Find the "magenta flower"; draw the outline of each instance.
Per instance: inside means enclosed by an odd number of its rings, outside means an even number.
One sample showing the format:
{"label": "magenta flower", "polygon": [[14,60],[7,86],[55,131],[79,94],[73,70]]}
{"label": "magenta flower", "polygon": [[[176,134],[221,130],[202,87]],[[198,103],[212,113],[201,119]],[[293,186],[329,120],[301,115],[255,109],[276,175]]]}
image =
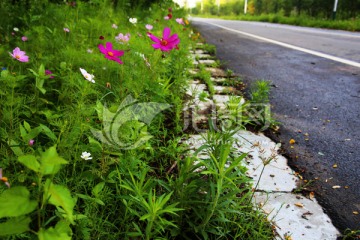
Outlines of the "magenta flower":
{"label": "magenta flower", "polygon": [[123,63],[120,58],[120,57],[124,55],[124,51],[120,50],[117,50],[113,49],[112,44],[111,42],[106,42],[106,47],[105,47],[101,44],[98,45],[98,47],[101,53],[104,54],[104,57],[110,60],[118,62],[119,64],[123,64]]}
{"label": "magenta flower", "polygon": [[145,28],[150,31],[151,30],[153,29],[153,26],[149,24],[146,24]]}
{"label": "magenta flower", "polygon": [[169,51],[177,47],[177,46],[180,42],[180,39],[179,39],[177,34],[174,34],[170,36],[170,32],[171,32],[170,28],[166,27],[165,27],[163,31],[163,35],[162,38],[159,38],[150,33],[147,33],[147,34],[153,42],[155,42],[156,43],[151,45],[156,49],[160,49],[162,51]]}
{"label": "magenta flower", "polygon": [[20,38],[22,39],[21,40],[25,42],[29,39],[25,36],[24,36]]}
{"label": "magenta flower", "polygon": [[116,40],[121,43],[126,43],[128,42],[130,38],[130,34],[128,33],[124,35],[125,34],[120,33],[119,35],[115,37]]}
{"label": "magenta flower", "polygon": [[10,55],[15,59],[21,62],[28,62],[30,57],[26,56],[26,52],[25,51],[21,51],[19,47],[17,47],[14,49],[12,54],[9,52]]}
{"label": "magenta flower", "polygon": [[10,183],[9,185],[8,178],[7,177],[3,177],[2,172],[2,168],[0,168],[0,181],[4,182],[5,185],[10,188]]}
{"label": "magenta flower", "polygon": [[54,78],[53,74],[52,76],[53,73],[49,70],[45,70],[45,75],[50,75],[49,79],[50,78]]}

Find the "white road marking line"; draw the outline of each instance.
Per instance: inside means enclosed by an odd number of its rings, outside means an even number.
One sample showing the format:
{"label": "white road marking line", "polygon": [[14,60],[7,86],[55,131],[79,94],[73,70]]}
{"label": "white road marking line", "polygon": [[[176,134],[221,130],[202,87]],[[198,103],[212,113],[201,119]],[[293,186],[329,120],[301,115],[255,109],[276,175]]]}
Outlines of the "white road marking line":
{"label": "white road marking line", "polygon": [[288,48],[296,50],[310,54],[342,63],[360,68],[360,63],[353,61],[345,59],[330,55],[315,51],[296,46],[278,41],[259,36],[241,31],[222,26],[214,23],[204,21],[208,24],[230,31],[238,33],[254,38],[264,41]]}

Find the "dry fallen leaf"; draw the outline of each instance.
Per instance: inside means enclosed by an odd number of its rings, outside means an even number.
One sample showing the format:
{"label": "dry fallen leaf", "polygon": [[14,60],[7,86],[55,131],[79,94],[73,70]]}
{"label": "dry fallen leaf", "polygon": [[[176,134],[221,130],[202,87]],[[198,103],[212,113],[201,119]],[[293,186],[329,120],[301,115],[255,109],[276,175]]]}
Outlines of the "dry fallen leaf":
{"label": "dry fallen leaf", "polygon": [[295,203],[294,205],[301,208],[305,206],[301,203]]}
{"label": "dry fallen leaf", "polygon": [[337,164],[332,164],[334,165],[331,167],[336,168],[338,167]]}
{"label": "dry fallen leaf", "polygon": [[336,189],[338,189],[342,187],[338,185],[337,185],[336,185],[331,188]]}
{"label": "dry fallen leaf", "polygon": [[290,144],[294,144],[296,141],[294,139],[290,139],[289,142]]}
{"label": "dry fallen leaf", "polygon": [[353,211],[354,216],[355,215],[358,215],[360,213],[357,211]]}
{"label": "dry fallen leaf", "polygon": [[311,200],[315,198],[315,196],[314,192],[310,192],[309,195],[309,197]]}

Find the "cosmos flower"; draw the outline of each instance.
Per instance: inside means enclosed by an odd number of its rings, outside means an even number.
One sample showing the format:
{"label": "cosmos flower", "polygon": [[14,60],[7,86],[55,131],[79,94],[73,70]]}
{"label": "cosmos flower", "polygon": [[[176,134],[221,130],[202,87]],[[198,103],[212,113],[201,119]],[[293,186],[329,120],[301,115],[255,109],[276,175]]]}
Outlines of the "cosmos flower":
{"label": "cosmos flower", "polygon": [[80,72],[81,72],[85,79],[93,83],[95,83],[95,79],[94,81],[95,76],[91,74],[90,74],[84,69],[80,68]]}
{"label": "cosmos flower", "polygon": [[21,40],[24,42],[25,42],[29,39],[25,36],[24,36],[20,38],[22,39]]}
{"label": "cosmos flower", "polygon": [[69,28],[64,28],[62,29],[66,32],[70,32]]}
{"label": "cosmos flower", "polygon": [[130,23],[135,24],[137,23],[137,18],[130,18],[129,21]]}
{"label": "cosmos flower", "polygon": [[81,158],[85,160],[91,160],[92,159],[91,154],[92,153],[89,153],[85,151],[86,152],[82,152]]}
{"label": "cosmos flower", "polygon": [[31,139],[30,139],[28,143],[29,146],[33,146],[35,142],[35,140]]}
{"label": "cosmos flower", "polygon": [[2,173],[2,168],[0,168],[0,181],[4,182],[5,185],[9,188],[10,188],[10,185],[8,181],[8,178],[3,176]]}
{"label": "cosmos flower", "polygon": [[176,18],[176,22],[182,25],[186,25],[185,24],[182,18]]}
{"label": "cosmos flower", "polygon": [[112,28],[117,29],[119,27],[115,24],[112,24]]}
{"label": "cosmos flower", "polygon": [[51,79],[55,77],[51,74],[54,74],[49,70],[45,70],[45,75],[50,75],[49,79],[50,77]]}
{"label": "cosmos flower", "polygon": [[148,33],[148,35],[153,42],[155,42],[156,43],[151,45],[156,49],[160,49],[162,51],[169,51],[175,48],[177,48],[177,46],[180,42],[180,39],[179,39],[177,34],[174,34],[170,36],[171,31],[170,28],[166,27],[165,27],[163,31],[163,35],[162,38],[159,38],[150,33]]}
{"label": "cosmos flower", "polygon": [[151,30],[153,29],[153,26],[149,24],[147,24],[146,23],[145,28],[150,31]]}
{"label": "cosmos flower", "polygon": [[19,47],[17,47],[14,49],[12,54],[9,52],[10,55],[15,59],[21,62],[28,62],[30,57],[26,56],[26,52],[25,51],[21,51]]}
{"label": "cosmos flower", "polygon": [[123,63],[120,58],[120,57],[124,55],[124,51],[120,50],[117,50],[113,49],[112,44],[111,42],[106,42],[106,46],[104,46],[101,44],[98,45],[98,47],[101,53],[104,54],[104,57],[110,60],[118,62],[119,64],[123,64]]}
{"label": "cosmos flower", "polygon": [[125,34],[119,33],[119,35],[114,38],[120,43],[127,43],[130,39],[130,34],[128,33],[124,35]]}

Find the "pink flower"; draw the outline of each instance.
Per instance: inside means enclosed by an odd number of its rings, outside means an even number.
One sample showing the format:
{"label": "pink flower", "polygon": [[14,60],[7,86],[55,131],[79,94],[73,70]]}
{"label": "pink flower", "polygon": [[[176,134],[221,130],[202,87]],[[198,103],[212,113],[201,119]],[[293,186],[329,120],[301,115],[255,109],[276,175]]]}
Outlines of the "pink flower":
{"label": "pink flower", "polygon": [[182,18],[176,18],[176,22],[180,24],[185,25],[185,24]]}
{"label": "pink flower", "polygon": [[10,55],[15,59],[21,62],[28,62],[30,57],[26,56],[26,52],[25,51],[21,51],[19,47],[17,47],[14,49],[12,54],[9,52]]}
{"label": "pink flower", "polygon": [[180,39],[179,39],[177,34],[174,34],[170,36],[170,32],[171,32],[170,28],[166,27],[165,27],[163,31],[163,35],[161,39],[157,37],[150,33],[148,33],[148,35],[153,42],[155,42],[156,43],[151,45],[156,49],[160,49],[162,51],[169,51],[177,47],[177,46],[180,42]]}
{"label": "pink flower", "polygon": [[25,36],[21,37],[21,40],[24,41],[24,42],[28,40],[29,39]]}
{"label": "pink flower", "polygon": [[153,26],[149,24],[146,24],[145,28],[150,31],[151,30],[153,29]]}
{"label": "pink flower", "polygon": [[10,183],[9,185],[8,178],[7,177],[3,177],[2,172],[2,168],[0,168],[0,181],[4,182],[5,185],[9,188],[10,188]]}
{"label": "pink flower", "polygon": [[64,28],[62,29],[66,32],[70,32],[69,28]]}
{"label": "pink flower", "polygon": [[112,28],[117,29],[119,27],[115,24],[112,24]]}
{"label": "pink flower", "polygon": [[165,16],[164,19],[165,20],[169,20],[170,19],[169,16]]}
{"label": "pink flower", "polygon": [[49,79],[50,78],[54,78],[55,77],[51,75],[54,74],[49,70],[45,70],[45,75],[50,75]]}
{"label": "pink flower", "polygon": [[115,37],[116,40],[121,43],[125,43],[129,41],[130,37],[130,34],[128,33],[124,35],[125,34],[120,33],[119,35]]}
{"label": "pink flower", "polygon": [[28,144],[29,146],[33,146],[35,142],[36,141],[32,139],[30,140],[29,140]]}
{"label": "pink flower", "polygon": [[112,43],[110,42],[106,42],[106,47],[105,47],[101,44],[98,45],[98,47],[101,53],[104,54],[104,57],[110,60],[118,62],[119,64],[123,64],[123,63],[120,58],[120,57],[124,55],[124,51],[120,50],[116,50],[112,48]]}

